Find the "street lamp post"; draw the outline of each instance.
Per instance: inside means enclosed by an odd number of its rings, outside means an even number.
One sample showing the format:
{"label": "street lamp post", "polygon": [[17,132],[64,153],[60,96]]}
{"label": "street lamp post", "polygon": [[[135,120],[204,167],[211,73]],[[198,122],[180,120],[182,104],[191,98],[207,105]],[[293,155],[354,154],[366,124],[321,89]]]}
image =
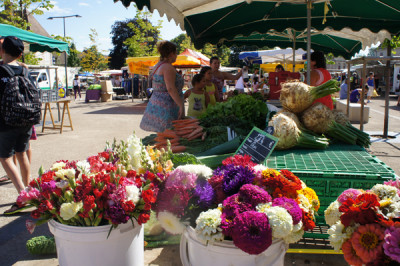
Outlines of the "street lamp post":
{"label": "street lamp post", "polygon": [[[63,20],[63,24],[64,38],[64,40],[66,36],[65,25],[65,19],[68,18],[75,17],[79,18],[82,16],[78,15],[71,15],[67,16],[61,16],[49,17],[46,19],[51,20],[52,20],[56,18],[62,18]],[[68,93],[68,84],[67,67],[67,54],[68,53],[64,52],[64,57],[65,75],[66,93]],[[57,85],[58,87],[58,84]]]}

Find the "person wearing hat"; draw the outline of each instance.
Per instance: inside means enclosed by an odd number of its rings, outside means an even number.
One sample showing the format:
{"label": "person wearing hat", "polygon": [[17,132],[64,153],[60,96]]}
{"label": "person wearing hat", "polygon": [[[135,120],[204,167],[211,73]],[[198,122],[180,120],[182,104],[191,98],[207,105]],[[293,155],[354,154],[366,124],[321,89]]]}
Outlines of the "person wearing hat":
{"label": "person wearing hat", "polygon": [[[22,127],[14,127],[6,125],[2,117],[0,117],[0,161],[5,171],[19,193],[29,184],[30,172],[31,172],[29,158],[28,160],[27,151],[29,148],[29,142],[32,132],[32,126]],[[12,36],[6,36],[3,41],[1,55],[3,59],[3,64],[9,65],[16,75],[22,74],[24,67],[19,65],[17,61],[22,55],[24,48],[23,42],[19,38]],[[10,77],[6,70],[0,67],[0,100],[3,96],[3,91],[10,79]],[[3,213],[6,215],[15,213],[25,208],[24,206],[18,206],[15,202],[11,207]],[[16,155],[20,168],[19,170],[13,159],[14,154]],[[34,83],[31,77],[29,78],[34,85]]]}

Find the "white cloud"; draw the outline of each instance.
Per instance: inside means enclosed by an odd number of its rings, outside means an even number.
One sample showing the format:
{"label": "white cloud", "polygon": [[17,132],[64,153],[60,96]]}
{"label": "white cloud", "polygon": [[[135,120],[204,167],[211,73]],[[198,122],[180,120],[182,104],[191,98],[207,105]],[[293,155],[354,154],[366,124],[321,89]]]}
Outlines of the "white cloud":
{"label": "white cloud", "polygon": [[91,6],[89,4],[84,2],[81,2],[77,5],[82,6]]}
{"label": "white cloud", "polygon": [[[46,12],[51,12],[51,14],[56,15],[64,15],[69,14],[73,11],[72,10],[71,8],[62,8],[59,6],[57,1],[51,1],[51,5],[52,3],[54,6],[53,8]],[[45,9],[44,11],[46,11]]]}

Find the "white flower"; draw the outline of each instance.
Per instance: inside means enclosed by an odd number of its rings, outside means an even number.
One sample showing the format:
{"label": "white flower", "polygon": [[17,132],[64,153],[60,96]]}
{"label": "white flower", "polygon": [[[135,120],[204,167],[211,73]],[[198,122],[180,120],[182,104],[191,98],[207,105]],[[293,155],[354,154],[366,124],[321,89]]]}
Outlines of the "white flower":
{"label": "white flower", "polygon": [[140,199],[140,189],[135,185],[130,185],[125,187],[127,196],[127,201],[132,200],[134,204],[138,204],[137,203]]}
{"label": "white flower", "polygon": [[268,169],[269,168],[261,164],[258,164],[254,166],[253,169],[256,173],[257,172],[261,171],[261,172]]}
{"label": "white flower", "polygon": [[56,185],[58,188],[63,189],[69,186],[69,182],[66,180],[61,180],[61,181],[56,183]]}
{"label": "white flower", "polygon": [[302,221],[298,221],[300,222],[295,225],[293,225],[293,229],[292,232],[296,232],[301,230],[303,228],[303,224]]}
{"label": "white flower", "polygon": [[328,229],[329,238],[330,244],[336,251],[340,250],[342,245],[346,240],[350,238],[353,233],[355,229],[356,228],[351,226],[345,228],[345,226],[339,221]]}
{"label": "white flower", "polygon": [[400,215],[400,201],[394,201],[391,199],[380,200],[380,206],[378,210],[378,213],[382,215],[387,219],[399,217]]}
{"label": "white flower", "polygon": [[81,202],[74,202],[70,203],[63,203],[60,208],[60,216],[65,220],[69,220],[75,216],[83,206],[83,203]]}
{"label": "white flower", "polygon": [[85,160],[83,161],[79,161],[76,163],[76,167],[81,173],[82,174],[86,174],[86,175],[90,173],[90,169],[91,167],[89,163]]}
{"label": "white flower", "polygon": [[399,197],[397,193],[397,188],[392,186],[380,184],[375,184],[371,189],[372,192],[378,195],[378,196],[380,200],[391,199],[395,201],[399,201]]}
{"label": "white flower", "polygon": [[221,232],[223,230],[219,227],[221,223],[221,211],[218,209],[210,209],[210,210],[200,213],[200,214],[196,220],[196,227],[195,229],[198,236],[202,239],[206,241],[221,241],[225,238],[224,237]]}
{"label": "white flower", "polygon": [[301,229],[297,231],[293,231],[285,237],[282,239],[286,242],[285,243],[289,244],[298,242],[303,236],[304,235],[304,231],[305,230]]}
{"label": "white flower", "polygon": [[292,232],[293,228],[293,221],[291,216],[286,209],[276,206],[274,207],[264,209],[264,214],[265,212],[268,217],[269,223],[271,227],[272,231],[272,236],[275,238],[283,238],[285,237]]}
{"label": "white flower", "polygon": [[302,194],[299,194],[297,198],[299,203],[300,208],[304,210],[306,212],[312,212],[313,208],[312,204],[310,202],[307,197]]}
{"label": "white flower", "polygon": [[158,219],[161,225],[168,233],[173,234],[180,234],[184,232],[185,227],[180,221],[178,217],[173,214],[169,212],[159,212],[157,216]]}
{"label": "white flower", "polygon": [[182,165],[177,167],[176,169],[178,169],[186,173],[193,173],[197,175],[198,177],[208,179],[212,176],[213,172],[212,169],[204,165],[197,165],[189,164],[187,165]]}
{"label": "white flower", "polygon": [[70,178],[74,178],[75,176],[75,169],[62,169],[58,170],[55,174],[58,178],[65,179],[65,177]]}
{"label": "white flower", "polygon": [[337,200],[333,202],[332,202],[329,206],[324,212],[325,218],[326,223],[331,226],[332,226],[338,222],[342,213],[339,210],[340,204]]}
{"label": "white flower", "polygon": [[52,171],[57,171],[63,169],[66,165],[66,163],[62,162],[56,162],[58,163],[54,163],[51,168]]}
{"label": "white flower", "polygon": [[127,151],[130,157],[130,163],[132,164],[133,168],[137,170],[142,167],[142,161],[143,159],[147,161],[147,162],[151,162],[151,159],[148,153],[144,148],[142,144],[141,139],[134,134],[133,134],[127,138]]}
{"label": "white flower", "polygon": [[272,203],[261,203],[263,204],[258,204],[258,206],[256,206],[256,210],[259,212],[261,212],[265,213],[266,209],[268,209],[272,207]]}

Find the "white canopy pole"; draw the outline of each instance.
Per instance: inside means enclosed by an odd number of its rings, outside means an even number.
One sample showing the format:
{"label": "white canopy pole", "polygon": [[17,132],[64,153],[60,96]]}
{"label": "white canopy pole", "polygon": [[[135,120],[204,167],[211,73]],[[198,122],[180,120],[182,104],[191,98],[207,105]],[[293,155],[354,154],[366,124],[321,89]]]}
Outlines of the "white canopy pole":
{"label": "white canopy pole", "polygon": [[311,0],[307,0],[307,84],[310,84],[310,69],[311,53],[310,55],[311,47],[311,31],[310,33],[311,27],[311,14],[312,2]]}

